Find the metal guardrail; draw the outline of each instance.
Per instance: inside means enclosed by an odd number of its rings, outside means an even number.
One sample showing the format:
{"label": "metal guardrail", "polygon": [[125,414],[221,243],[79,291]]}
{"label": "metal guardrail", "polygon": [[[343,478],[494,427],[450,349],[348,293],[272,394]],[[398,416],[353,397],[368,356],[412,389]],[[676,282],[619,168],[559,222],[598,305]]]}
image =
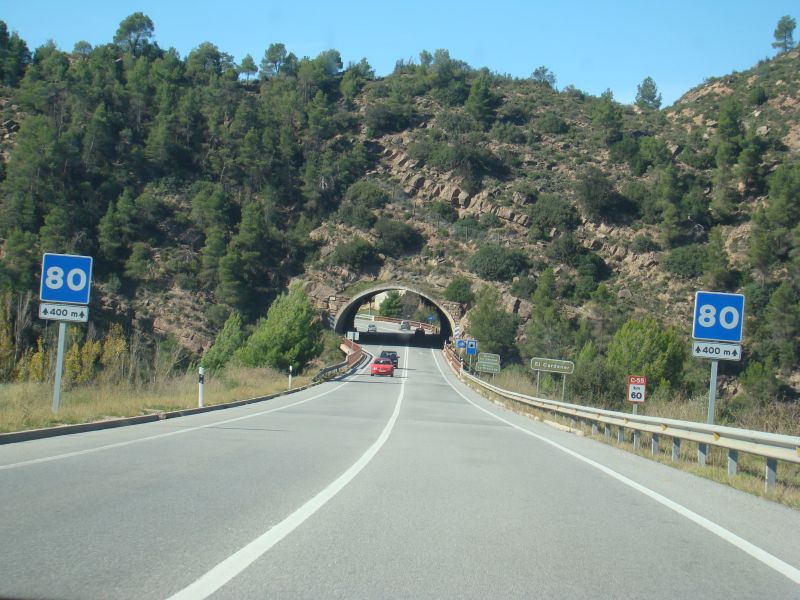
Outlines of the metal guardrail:
{"label": "metal guardrail", "polygon": [[681,439],[699,443],[698,462],[705,464],[706,453],[704,444],[728,449],[728,474],[735,475],[738,469],[738,452],[742,452],[766,458],[765,485],[769,488],[776,484],[778,460],[800,464],[800,437],[715,425],[650,416],[636,415],[539,398],[503,389],[488,383],[462,370],[458,359],[450,348],[446,347],[444,352],[449,364],[457,374],[494,393],[527,405],[565,415],[576,421],[580,420],[592,423],[593,434],[599,433],[598,424],[604,424],[604,435],[610,438],[612,426],[617,428],[618,441],[625,441],[625,429],[632,429],[634,446],[638,447],[639,432],[651,433],[651,451],[655,456],[659,451],[659,442],[662,435],[672,438],[672,460],[679,459]]}
{"label": "metal guardrail", "polygon": [[324,368],[311,379],[315,383],[320,381],[330,374],[350,369],[360,363],[367,354],[363,351],[362,347],[351,340],[344,339],[340,347],[347,355],[346,359],[340,363],[330,366]]}

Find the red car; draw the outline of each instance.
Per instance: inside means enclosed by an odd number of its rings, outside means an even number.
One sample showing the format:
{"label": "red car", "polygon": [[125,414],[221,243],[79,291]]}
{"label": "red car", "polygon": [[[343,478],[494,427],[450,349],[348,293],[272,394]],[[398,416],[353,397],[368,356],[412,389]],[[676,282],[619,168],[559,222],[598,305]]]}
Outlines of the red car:
{"label": "red car", "polygon": [[394,366],[391,359],[378,357],[374,359],[371,365],[371,376],[378,375],[388,375],[392,377],[394,376]]}

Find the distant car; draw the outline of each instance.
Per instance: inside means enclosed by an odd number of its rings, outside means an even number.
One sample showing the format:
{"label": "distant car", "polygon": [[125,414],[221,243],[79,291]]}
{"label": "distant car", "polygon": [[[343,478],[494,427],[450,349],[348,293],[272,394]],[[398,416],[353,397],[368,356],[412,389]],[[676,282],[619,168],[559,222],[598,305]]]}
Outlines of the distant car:
{"label": "distant car", "polygon": [[425,329],[422,327],[417,327],[414,331],[414,335],[416,336],[425,335]]}
{"label": "distant car", "polygon": [[372,333],[377,332],[377,326],[374,324],[369,324],[367,327],[367,331],[368,333]]}
{"label": "distant car", "polygon": [[379,357],[374,359],[371,365],[371,376],[378,375],[387,375],[393,377],[394,375],[394,366],[392,360],[388,358]]}
{"label": "distant car", "polygon": [[410,325],[409,321],[405,320],[403,320],[400,325],[400,330],[410,330]]}
{"label": "distant car", "polygon": [[396,351],[382,351],[379,358],[386,358],[390,359],[392,363],[394,368],[398,368],[399,362],[398,355]]}

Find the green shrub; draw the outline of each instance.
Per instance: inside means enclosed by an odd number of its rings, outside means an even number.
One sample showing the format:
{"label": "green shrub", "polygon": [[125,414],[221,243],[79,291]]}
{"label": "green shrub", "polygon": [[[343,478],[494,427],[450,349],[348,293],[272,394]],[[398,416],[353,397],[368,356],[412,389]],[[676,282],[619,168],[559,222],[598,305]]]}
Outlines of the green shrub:
{"label": "green shrub", "polygon": [[376,182],[367,180],[362,180],[354,183],[348,188],[345,194],[344,201],[374,209],[383,208],[390,200],[390,196],[387,190]]}
{"label": "green shrub", "polygon": [[661,248],[657,241],[645,234],[639,234],[634,237],[630,247],[632,251],[640,254],[649,252],[660,251]]}
{"label": "green shrub", "polygon": [[418,251],[424,244],[424,238],[412,225],[389,219],[382,219],[376,223],[375,227],[378,237],[377,247],[378,251],[388,256],[398,258],[409,252]]}
{"label": "green shrub", "polygon": [[503,226],[503,221],[496,215],[492,213],[483,213],[480,217],[479,222],[480,226],[485,229],[497,228]]}
{"label": "green shrub", "polygon": [[454,302],[458,302],[462,304],[469,305],[473,303],[474,299],[474,293],[473,293],[470,280],[466,277],[462,276],[458,276],[452,279],[444,291],[444,297],[448,300]]}
{"label": "green shrub", "polygon": [[378,136],[403,130],[408,128],[417,116],[413,103],[409,100],[393,97],[384,101],[371,103],[366,107],[364,121],[370,136]]}
{"label": "green shrub", "polygon": [[339,244],[329,256],[329,263],[336,265],[346,266],[358,271],[362,271],[371,267],[376,266],[380,262],[377,256],[377,251],[374,246],[362,238],[356,237],[352,241],[341,244]]}
{"label": "green shrub", "polygon": [[536,280],[532,277],[525,275],[521,276],[512,283],[511,289],[511,293],[517,297],[530,300],[536,289]]}
{"label": "green shrub", "polygon": [[344,224],[366,231],[372,228],[377,220],[376,216],[371,209],[363,205],[350,202],[343,202],[338,209],[336,216],[338,221]]}
{"label": "green shrub", "polygon": [[538,125],[538,130],[543,133],[556,134],[563,134],[569,132],[569,127],[565,120],[557,114],[553,112],[547,112],[537,121]]}
{"label": "green shrub", "polygon": [[455,222],[458,218],[457,212],[451,203],[443,201],[434,201],[429,204],[429,212],[435,217],[449,223]]}
{"label": "green shrub", "polygon": [[704,271],[706,252],[705,248],[700,245],[694,244],[687,246],[679,247],[672,250],[664,260],[662,264],[665,270],[681,278],[687,279],[701,276]]}
{"label": "green shrub", "polygon": [[508,122],[496,122],[492,127],[489,134],[495,139],[501,142],[516,144],[522,144],[526,143],[527,137],[526,133],[523,129]]}
{"label": "green shrub", "polygon": [[530,218],[529,236],[533,239],[543,239],[547,237],[552,229],[562,232],[573,230],[579,223],[577,212],[569,202],[559,196],[547,194],[540,196],[536,202],[528,207],[527,211]]}
{"label": "green shrub", "polygon": [[467,267],[476,274],[484,279],[498,281],[509,281],[529,267],[529,262],[525,254],[517,250],[508,249],[495,245],[487,245],[482,247],[467,260]]}

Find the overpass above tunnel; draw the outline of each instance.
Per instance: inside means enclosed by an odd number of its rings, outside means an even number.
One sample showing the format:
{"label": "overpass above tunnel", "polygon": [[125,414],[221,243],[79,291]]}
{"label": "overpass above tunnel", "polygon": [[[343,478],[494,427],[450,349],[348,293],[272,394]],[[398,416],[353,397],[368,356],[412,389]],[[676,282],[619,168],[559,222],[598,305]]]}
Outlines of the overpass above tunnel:
{"label": "overpass above tunnel", "polygon": [[349,330],[355,329],[355,318],[361,306],[379,294],[394,291],[415,293],[437,314],[440,325],[440,335],[445,338],[451,337],[454,333],[460,331],[460,320],[463,314],[463,307],[458,303],[440,299],[418,286],[394,282],[384,282],[370,287],[349,296],[335,296],[336,307],[328,307],[329,320],[331,328],[338,333],[343,334]]}

